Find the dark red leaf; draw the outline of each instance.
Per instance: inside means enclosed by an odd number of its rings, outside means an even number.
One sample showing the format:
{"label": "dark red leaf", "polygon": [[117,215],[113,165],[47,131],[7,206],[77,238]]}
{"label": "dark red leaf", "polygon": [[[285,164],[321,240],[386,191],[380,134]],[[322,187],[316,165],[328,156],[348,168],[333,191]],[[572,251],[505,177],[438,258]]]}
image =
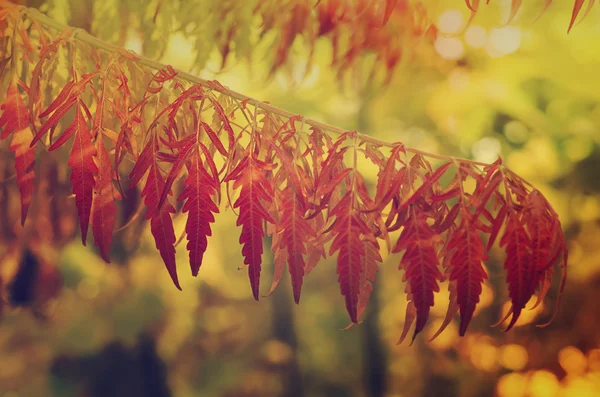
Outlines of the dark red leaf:
{"label": "dark red leaf", "polygon": [[248,273],[254,298],[258,301],[263,248],[263,240],[264,234],[263,225],[264,221],[275,223],[265,208],[263,203],[272,203],[273,191],[265,172],[271,166],[251,157],[247,157],[225,178],[225,182],[234,180],[233,189],[240,189],[240,195],[234,204],[234,208],[239,208],[239,215],[236,224],[243,227],[239,242],[243,245],[242,252],[244,259],[244,264],[248,265]]}
{"label": "dark red leaf", "polygon": [[206,172],[198,154],[196,152],[187,164],[188,175],[184,182],[184,189],[178,200],[185,200],[182,211],[188,213],[188,218],[186,224],[186,234],[188,242],[187,247],[189,254],[190,265],[193,276],[197,276],[201,265],[204,253],[207,247],[207,237],[212,234],[210,226],[215,220],[213,213],[218,213],[219,210],[212,198],[216,193],[219,187],[213,178]]}
{"label": "dark red leaf", "polygon": [[110,249],[113,236],[114,227],[117,210],[115,199],[120,199],[120,195],[113,184],[113,169],[108,152],[101,139],[98,139],[96,147],[97,151],[97,155],[95,158],[98,171],[95,181],[92,204],[91,215],[92,230],[95,244],[99,249],[101,256],[106,262],[110,262]]}
{"label": "dark red leaf", "polygon": [[[95,183],[95,176],[99,170],[94,162],[94,157],[97,153],[92,141],[92,135],[82,113],[81,106],[78,106],[74,120],[61,137],[66,135],[75,136],[71,152],[69,157],[68,164],[71,168],[71,175],[70,180],[72,185],[79,217],[82,241],[85,246],[92,203],[93,190]],[[67,134],[67,130],[72,131]]]}

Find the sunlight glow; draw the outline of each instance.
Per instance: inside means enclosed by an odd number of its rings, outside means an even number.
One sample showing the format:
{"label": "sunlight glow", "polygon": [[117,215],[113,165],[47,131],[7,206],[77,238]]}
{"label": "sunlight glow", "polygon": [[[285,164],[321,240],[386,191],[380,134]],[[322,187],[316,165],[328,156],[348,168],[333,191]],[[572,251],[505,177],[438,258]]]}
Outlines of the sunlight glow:
{"label": "sunlight glow", "polygon": [[509,373],[501,377],[497,384],[497,389],[499,397],[520,397],[525,395],[527,383],[526,379],[524,375],[519,373]]}
{"label": "sunlight glow", "polygon": [[498,348],[492,344],[486,343],[477,343],[473,348],[471,352],[471,360],[474,366],[479,369],[490,372],[497,370],[498,366]]}
{"label": "sunlight glow", "polygon": [[522,40],[522,31],[518,27],[512,26],[507,26],[499,28],[495,28],[490,31],[489,37],[486,49],[489,55],[495,57],[506,55],[516,52],[520,48]]}
{"label": "sunlight glow", "polygon": [[526,349],[522,346],[517,344],[509,344],[502,347],[501,353],[500,360],[502,366],[508,369],[517,371],[523,369],[527,365],[528,359],[528,353]]}
{"label": "sunlight glow", "polygon": [[584,373],[587,365],[587,361],[585,356],[582,351],[577,348],[573,346],[569,346],[562,349],[561,350],[558,355],[558,360],[560,365],[565,371],[569,375],[578,375]]}
{"label": "sunlight glow", "polygon": [[592,371],[600,371],[600,349],[592,349],[588,354],[588,362],[589,370]]}
{"label": "sunlight glow", "polygon": [[468,45],[473,48],[480,48],[484,47],[488,40],[488,36],[487,32],[483,27],[476,25],[468,27],[465,33],[465,40]]}
{"label": "sunlight glow", "polygon": [[475,160],[484,162],[489,163],[496,161],[501,153],[501,145],[498,139],[490,137],[485,137],[474,143],[472,147],[472,152]]}
{"label": "sunlight glow", "polygon": [[441,33],[448,34],[455,34],[459,32],[464,22],[463,13],[456,9],[448,9],[442,13],[438,19],[438,28]]}
{"label": "sunlight glow", "polygon": [[568,379],[564,388],[564,394],[562,394],[566,396],[587,397],[596,397],[600,394],[600,389],[597,384],[589,380],[582,378],[574,378],[572,379]]}
{"label": "sunlight glow", "polygon": [[139,34],[130,31],[129,30],[127,39],[124,45],[125,48],[129,50],[133,51],[137,54],[142,54],[143,46],[142,39]]}
{"label": "sunlight glow", "polygon": [[541,370],[534,372],[530,379],[529,386],[529,395],[532,397],[551,397],[555,396],[559,389],[560,385],[556,375],[546,370]]}
{"label": "sunlight glow", "polygon": [[464,45],[461,40],[455,37],[445,38],[447,37],[438,37],[435,42],[435,47],[436,51],[442,58],[450,60],[457,60],[463,57],[465,50]]}

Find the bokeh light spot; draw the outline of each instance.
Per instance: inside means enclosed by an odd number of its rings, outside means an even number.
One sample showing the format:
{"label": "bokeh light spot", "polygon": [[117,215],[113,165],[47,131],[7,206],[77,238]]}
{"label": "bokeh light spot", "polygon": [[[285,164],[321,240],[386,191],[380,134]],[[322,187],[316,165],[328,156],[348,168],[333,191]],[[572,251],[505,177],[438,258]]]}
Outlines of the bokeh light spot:
{"label": "bokeh light spot", "polygon": [[560,365],[565,371],[569,375],[576,375],[584,373],[587,365],[587,361],[585,356],[582,351],[577,348],[573,346],[569,346],[564,348],[559,352],[558,356],[558,360]]}
{"label": "bokeh light spot", "polygon": [[509,142],[516,144],[521,144],[527,140],[529,135],[529,131],[527,127],[523,122],[514,120],[507,122],[504,126],[504,134]]}
{"label": "bokeh light spot", "polygon": [[499,380],[497,384],[497,392],[500,397],[518,397],[525,396],[527,384],[525,377],[519,373],[511,373],[502,376]]}
{"label": "bokeh light spot", "polygon": [[482,26],[478,26],[474,25],[476,26],[471,26],[466,30],[465,35],[465,40],[468,45],[473,48],[480,48],[484,47],[488,39],[488,35],[486,30]]}
{"label": "bokeh light spot", "polygon": [[438,28],[441,33],[448,34],[455,34],[459,32],[463,24],[464,19],[463,15],[459,10],[455,9],[448,9],[442,13],[438,19]]}
{"label": "bokeh light spot", "polygon": [[528,359],[528,353],[526,349],[522,346],[517,344],[509,344],[502,347],[501,355],[500,360],[502,366],[508,369],[516,371],[522,370],[527,365]]}
{"label": "bokeh light spot", "polygon": [[589,370],[592,371],[600,371],[600,349],[592,349],[588,354],[588,362]]}
{"label": "bokeh light spot", "polygon": [[560,385],[556,375],[546,370],[537,371],[531,376],[529,384],[529,395],[532,397],[554,397],[558,391]]}
{"label": "bokeh light spot", "polygon": [[490,343],[484,340],[482,340],[475,344],[471,350],[471,360],[474,366],[479,369],[490,372],[496,371],[498,364],[498,360],[499,352],[497,347]]}
{"label": "bokeh light spot", "polygon": [[464,45],[461,40],[455,37],[438,37],[435,42],[435,47],[436,51],[442,58],[450,60],[457,60],[461,58],[464,54],[465,50]]}
{"label": "bokeh light spot", "polygon": [[515,52],[520,48],[522,41],[522,31],[518,27],[512,26],[506,26],[499,28],[495,28],[490,31],[486,49],[489,55],[496,57],[510,54]]}
{"label": "bokeh light spot", "polygon": [[484,137],[478,141],[473,144],[472,151],[474,159],[482,162],[491,163],[497,160],[501,153],[501,145],[498,139],[490,137]]}

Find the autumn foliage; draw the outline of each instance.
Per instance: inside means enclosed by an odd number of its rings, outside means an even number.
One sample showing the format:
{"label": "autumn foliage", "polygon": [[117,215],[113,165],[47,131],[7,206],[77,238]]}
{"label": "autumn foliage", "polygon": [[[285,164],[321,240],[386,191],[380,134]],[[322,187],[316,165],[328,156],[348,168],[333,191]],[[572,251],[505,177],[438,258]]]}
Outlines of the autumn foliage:
{"label": "autumn foliage", "polygon": [[[595,3],[595,0],[573,0],[573,7],[567,31],[570,32],[575,25],[581,14],[580,22],[586,17],[592,9]],[[521,0],[511,0],[508,22],[513,20],[524,3],[528,3],[527,1]],[[483,1],[479,0],[465,0],[467,7],[471,10],[473,19]],[[541,13],[543,13],[553,4],[553,0],[545,0],[542,2],[542,9]],[[489,4],[491,0],[486,0],[486,4]],[[583,9],[585,4],[586,6],[584,11]]]}
{"label": "autumn foliage", "polygon": [[[549,290],[555,270],[561,269],[563,290],[567,260],[565,240],[557,214],[540,192],[498,161],[489,164],[430,154],[396,143],[383,142],[353,131],[343,132],[233,92],[215,81],[203,81],[178,72],[168,65],[156,70],[156,64],[126,51],[108,46],[100,49],[86,33],[49,29],[21,8],[2,3],[0,19],[12,34],[2,36],[3,97],[0,138],[9,142],[21,199],[20,226],[36,220],[27,217],[31,203],[47,197],[47,180],[36,161],[41,158],[68,159],[71,191],[84,245],[90,228],[94,243],[103,259],[109,262],[113,236],[142,218],[135,215],[124,216],[120,205],[128,200],[127,192],[141,191],[144,213],[159,253],[175,286],[179,288],[176,245],[185,238],[191,275],[199,275],[213,224],[219,220],[220,208],[235,212],[239,229],[239,246],[255,300],[260,299],[264,236],[270,236],[274,264],[273,291],[287,266],[291,279],[295,302],[299,302],[304,277],[327,256],[337,256],[338,283],[352,324],[359,322],[371,294],[383,252],[399,253],[397,263],[406,284],[408,306],[402,340],[416,321],[414,336],[424,328],[439,288],[449,288],[451,298],[441,332],[457,314],[460,318],[460,335],[466,333],[487,278],[486,263],[491,247],[496,243],[506,251],[505,272],[512,307],[507,316],[510,330],[534,293],[541,302]],[[184,234],[178,239],[171,220],[180,212],[187,218]],[[366,160],[379,170],[375,181],[364,179],[360,169]],[[66,59],[70,66],[68,76],[55,74],[58,63]],[[327,20],[322,20],[321,29],[328,30]],[[467,2],[474,11],[478,2]],[[322,8],[335,2],[322,2]]]}

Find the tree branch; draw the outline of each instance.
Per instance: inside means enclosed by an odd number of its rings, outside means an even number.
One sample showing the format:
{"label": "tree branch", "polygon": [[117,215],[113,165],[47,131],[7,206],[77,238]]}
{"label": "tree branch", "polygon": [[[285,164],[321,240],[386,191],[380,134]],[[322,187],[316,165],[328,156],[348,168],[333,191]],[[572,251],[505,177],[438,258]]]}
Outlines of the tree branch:
{"label": "tree branch", "polygon": [[[74,29],[73,38],[94,47],[110,52],[118,51],[121,47],[101,40],[93,36],[84,30],[79,28],[73,28],[57,21],[47,16],[36,9],[29,8],[25,8],[25,14],[38,21],[42,25],[61,31],[68,29]],[[288,111],[229,89],[221,85],[218,87],[206,80],[188,73],[176,70],[179,78],[195,84],[206,86],[210,86],[212,90],[219,92],[232,98],[242,101],[247,101],[264,110],[278,115],[284,117],[290,118],[297,115]],[[475,165],[486,166],[490,164],[473,160],[435,154],[409,147],[405,147],[405,151],[441,160],[457,160]],[[339,135],[348,132],[341,128],[311,119],[303,118],[303,123],[313,127]],[[362,133],[357,133],[357,137],[362,141],[384,147],[394,147],[401,144],[384,141]],[[137,62],[152,69],[159,70],[166,66],[161,63],[135,53],[134,51],[128,50],[138,58]]]}

